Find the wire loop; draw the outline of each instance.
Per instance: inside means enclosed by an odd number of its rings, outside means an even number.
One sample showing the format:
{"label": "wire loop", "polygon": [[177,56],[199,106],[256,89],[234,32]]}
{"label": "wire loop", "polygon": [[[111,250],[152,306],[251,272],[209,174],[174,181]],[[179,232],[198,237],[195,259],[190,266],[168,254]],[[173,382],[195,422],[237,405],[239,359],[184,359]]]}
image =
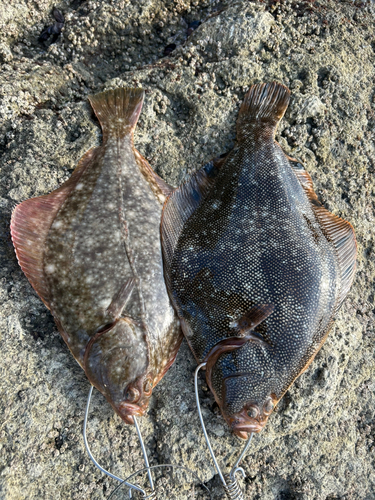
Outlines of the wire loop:
{"label": "wire loop", "polygon": [[[157,492],[155,489],[153,479],[151,472],[155,469],[162,468],[174,469],[186,471],[193,476],[208,494],[210,499],[212,499],[210,491],[202,482],[196,473],[186,467],[172,464],[166,464],[150,466],[149,463],[146,450],[137,419],[134,416],[134,421],[146,467],[137,471],[124,480],[106,470],[96,461],[91,452],[87,439],[87,424],[91,399],[93,390],[93,386],[91,386],[88,397],[86,407],[83,428],[83,437],[86,450],[93,464],[102,472],[113,479],[121,482],[111,494],[109,498],[115,498],[114,495],[124,487],[129,488],[128,494],[129,499],[133,498],[132,494],[135,492],[140,493],[143,500],[157,500]],[[130,479],[144,472],[147,472],[150,488],[144,489],[137,484],[130,482]]]}
{"label": "wire loop", "polygon": [[[171,464],[163,464],[161,465],[149,466],[150,470],[155,470],[160,468],[175,469],[183,471],[186,471],[191,474],[205,491],[208,495],[210,500],[212,500],[212,496],[208,488],[201,480],[196,473],[188,468],[183,466],[179,466]],[[108,500],[118,500],[119,497],[115,496],[122,489],[122,483],[116,487],[116,488],[111,494]],[[145,468],[135,472],[126,479],[126,482],[138,475],[149,470],[146,468]],[[146,496],[141,499],[155,499],[158,497]],[[131,490],[128,492],[131,493]]]}
{"label": "wire loop", "polygon": [[87,401],[84,421],[83,428],[83,437],[86,450],[91,460],[96,467],[102,472],[108,476],[116,480],[126,484],[130,489],[130,499],[131,497],[131,490],[133,489],[140,492],[145,496],[146,492],[138,486],[127,482],[111,473],[102,467],[100,465],[95,459],[92,454],[90,448],[88,444],[86,432],[87,430],[87,423],[88,417],[91,398],[93,390],[93,386],[91,386],[88,397]]}
{"label": "wire loop", "polygon": [[238,466],[243,458],[249,447],[253,437],[253,433],[251,433],[243,450],[236,461],[229,474],[223,475],[219,466],[211,445],[205,426],[199,400],[198,387],[198,374],[201,368],[205,367],[207,363],[202,363],[196,368],[194,377],[196,402],[199,416],[204,436],[212,458],[226,494],[230,500],[244,500],[244,497],[237,480],[235,476],[237,472],[240,472],[244,478],[246,477],[243,468]]}
{"label": "wire loop", "polygon": [[224,477],[226,481],[226,485],[224,486],[224,490],[229,500],[245,500],[237,480],[234,475],[229,474],[225,474]]}

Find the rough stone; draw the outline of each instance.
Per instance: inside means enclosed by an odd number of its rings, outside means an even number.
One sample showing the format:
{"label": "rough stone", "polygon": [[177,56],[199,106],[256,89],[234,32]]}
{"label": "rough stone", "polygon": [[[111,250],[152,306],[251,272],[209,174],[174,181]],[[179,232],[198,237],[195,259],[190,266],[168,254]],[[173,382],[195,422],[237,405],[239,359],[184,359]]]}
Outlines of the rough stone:
{"label": "rough stone", "polygon": [[[81,431],[89,384],[60,337],[52,318],[19,269],[9,236],[9,220],[13,206],[26,198],[48,193],[68,178],[84,151],[100,143],[100,130],[87,101],[87,94],[122,85],[141,86],[146,89],[146,98],[134,143],[161,176],[176,186],[204,163],[232,148],[235,138],[235,122],[241,100],[252,83],[277,80],[291,87],[292,101],[275,137],[289,155],[300,158],[312,177],[319,199],[329,210],[353,223],[358,239],[358,271],[352,289],[323,348],[307,371],[290,388],[262,433],[255,437],[243,465],[247,478],[241,482],[247,499],[368,500],[375,499],[375,419],[373,335],[374,331],[375,101],[375,10],[373,2],[336,2],[329,0],[211,2],[207,0],[142,0],[62,1],[56,5],[65,15],[65,26],[56,43],[41,45],[36,40],[44,26],[53,23],[50,0],[10,1],[0,8],[0,121],[0,224],[1,228],[0,311],[1,374],[0,387],[0,496],[6,500],[107,498],[117,484],[94,468],[84,450]],[[214,499],[224,498],[204,441],[195,405],[193,377],[195,362],[184,344],[176,362],[155,390],[148,415],[140,420],[151,463],[176,463],[194,470],[211,490]],[[95,393],[91,407],[88,436],[95,458],[108,470],[124,478],[144,465],[134,429],[121,422],[100,394]],[[243,444],[230,434],[202,378],[199,382],[202,411],[219,463],[225,470],[233,463]],[[165,472],[158,482],[161,498],[195,498],[199,490],[186,485],[173,493],[167,490],[175,480]],[[178,46],[168,57],[162,57],[167,44]],[[188,29],[194,20],[202,23],[193,31]]]}

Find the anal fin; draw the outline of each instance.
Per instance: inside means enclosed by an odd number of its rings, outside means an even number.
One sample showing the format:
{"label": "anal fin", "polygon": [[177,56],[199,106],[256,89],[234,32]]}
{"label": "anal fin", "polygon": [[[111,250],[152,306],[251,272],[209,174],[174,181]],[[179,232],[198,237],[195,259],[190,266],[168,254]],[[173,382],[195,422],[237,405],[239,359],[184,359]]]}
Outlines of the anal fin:
{"label": "anal fin", "polygon": [[168,184],[160,177],[155,173],[145,158],[136,150],[134,150],[136,161],[143,175],[161,204],[163,204],[168,196],[172,194],[174,188]]}
{"label": "anal fin", "polygon": [[340,273],[341,280],[336,305],[335,312],[339,309],[348,292],[353,281],[356,267],[357,245],[354,230],[351,224],[343,219],[333,214],[323,207],[314,191],[311,177],[304,169],[303,165],[297,160],[287,157],[292,168],[297,178],[305,191],[310,202],[314,213],[323,233],[327,239],[333,246],[336,252]]}

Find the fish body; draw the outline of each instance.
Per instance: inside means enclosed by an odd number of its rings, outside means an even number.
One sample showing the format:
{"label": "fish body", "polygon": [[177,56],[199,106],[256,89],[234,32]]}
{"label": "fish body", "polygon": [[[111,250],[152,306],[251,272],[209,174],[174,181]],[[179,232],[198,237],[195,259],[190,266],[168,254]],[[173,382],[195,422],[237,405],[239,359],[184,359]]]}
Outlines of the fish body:
{"label": "fish body", "polygon": [[180,318],[183,331],[198,362],[206,362],[206,379],[228,423],[239,437],[246,438],[248,432],[260,432],[275,406],[291,384],[308,366],[324,342],[353,279],[355,267],[356,243],[353,229],[350,224],[327,211],[319,202],[313,190],[311,178],[298,161],[288,157],[274,139],[276,128],[289,103],[289,90],[279,83],[254,85],[245,97],[238,117],[236,146],[217,167],[212,162],[199,171],[188,183],[178,189],[167,199],[162,215],[162,234],[166,281],[170,296]]}
{"label": "fish body", "polygon": [[103,393],[119,415],[128,423],[133,423],[133,415],[144,414],[153,388],[174,360],[181,342],[178,321],[170,302],[164,282],[160,237],[160,222],[162,202],[170,189],[152,170],[133,146],[133,132],[143,103],[144,93],[139,89],[115,89],[89,98],[103,128],[103,145],[86,153],[70,179],[57,190],[48,195],[28,200],[17,206],[12,214],[11,233],[19,262],[30,282],[52,313],[65,342],[93,385]]}

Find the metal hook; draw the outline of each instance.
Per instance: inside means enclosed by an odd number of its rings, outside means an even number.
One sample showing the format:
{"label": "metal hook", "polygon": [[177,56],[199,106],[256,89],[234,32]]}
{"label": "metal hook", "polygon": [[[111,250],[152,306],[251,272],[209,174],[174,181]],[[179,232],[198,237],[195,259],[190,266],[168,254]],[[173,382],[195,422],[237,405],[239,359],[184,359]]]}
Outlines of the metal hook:
{"label": "metal hook", "polygon": [[129,489],[129,498],[132,498],[132,490],[136,490],[142,494],[143,498],[147,499],[156,498],[154,488],[153,482],[149,465],[147,455],[144,444],[136,418],[134,416],[134,421],[141,446],[143,456],[145,461],[151,488],[153,492],[151,495],[147,496],[146,491],[140,487],[118,477],[106,470],[102,467],[98,463],[93,456],[89,447],[86,434],[87,428],[87,423],[89,411],[90,403],[92,395],[93,390],[94,386],[91,386],[88,397],[87,401],[85,414],[83,428],[83,437],[85,446],[88,454],[91,460],[96,467],[102,472],[108,476],[126,485]]}
{"label": "metal hook", "polygon": [[229,499],[238,500],[245,500],[236,478],[235,475],[239,471],[245,478],[245,473],[242,467],[239,467],[239,464],[243,458],[249,447],[254,433],[251,433],[245,446],[234,465],[229,474],[223,475],[217,461],[211,446],[205,426],[200,406],[198,390],[198,374],[200,369],[207,365],[205,363],[201,363],[195,371],[194,381],[195,383],[195,394],[198,413],[205,439],[219,476],[223,484],[223,487]]}

